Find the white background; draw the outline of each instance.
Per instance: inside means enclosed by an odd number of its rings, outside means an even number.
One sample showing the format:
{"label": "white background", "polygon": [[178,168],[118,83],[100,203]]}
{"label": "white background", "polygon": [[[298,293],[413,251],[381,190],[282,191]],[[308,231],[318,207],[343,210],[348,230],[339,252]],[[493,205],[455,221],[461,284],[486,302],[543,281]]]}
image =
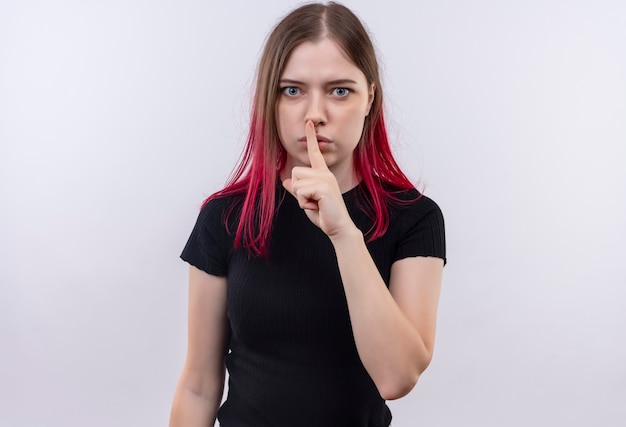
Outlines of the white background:
{"label": "white background", "polygon": [[[224,184],[244,143],[254,71],[263,40],[279,17],[298,4],[292,1],[55,1],[1,0],[0,11],[0,426],[166,426],[175,384],[183,362],[186,340],[186,265],[177,258],[193,226],[201,200]],[[626,2],[602,0],[451,1],[347,1],[369,27],[381,56],[391,137],[398,157],[408,173],[442,208],[446,217],[449,265],[445,268],[435,359],[411,395],[391,404],[395,427],[432,426],[623,426],[626,418],[626,226]]]}

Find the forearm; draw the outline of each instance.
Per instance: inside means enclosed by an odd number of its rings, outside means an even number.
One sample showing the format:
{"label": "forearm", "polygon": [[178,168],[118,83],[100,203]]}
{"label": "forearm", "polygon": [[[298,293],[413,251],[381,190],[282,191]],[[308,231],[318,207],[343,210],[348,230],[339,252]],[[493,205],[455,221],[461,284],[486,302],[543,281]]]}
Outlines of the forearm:
{"label": "forearm", "polygon": [[195,384],[186,382],[182,376],[176,390],[172,407],[169,427],[213,427],[217,416],[217,412],[223,395],[223,380],[203,389]]}
{"label": "forearm", "polygon": [[364,366],[372,378],[382,396],[387,399],[399,398],[408,393],[413,387],[419,376],[429,364],[432,353],[415,327],[403,313],[387,288],[365,244],[362,233],[355,228],[344,235],[332,240],[334,246],[346,296],[354,337],[359,355]]}

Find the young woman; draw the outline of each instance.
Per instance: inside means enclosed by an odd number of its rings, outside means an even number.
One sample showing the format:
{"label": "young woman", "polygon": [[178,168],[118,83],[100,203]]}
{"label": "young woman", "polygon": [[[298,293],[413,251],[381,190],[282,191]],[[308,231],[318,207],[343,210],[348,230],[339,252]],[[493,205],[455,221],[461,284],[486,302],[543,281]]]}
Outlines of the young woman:
{"label": "young woman", "polygon": [[[388,426],[392,417],[384,400],[401,398],[410,391],[432,358],[436,315],[445,256],[443,216],[436,204],[413,187],[391,155],[384,124],[381,85],[373,46],[363,26],[351,11],[337,3],[305,5],[293,11],[276,26],[268,39],[260,61],[249,135],[243,157],[227,186],[207,199],[181,257],[190,264],[188,353],[174,399],[170,423],[172,427],[213,425],[217,416],[222,427],[263,426]],[[228,397],[220,408],[226,368],[229,372]]]}

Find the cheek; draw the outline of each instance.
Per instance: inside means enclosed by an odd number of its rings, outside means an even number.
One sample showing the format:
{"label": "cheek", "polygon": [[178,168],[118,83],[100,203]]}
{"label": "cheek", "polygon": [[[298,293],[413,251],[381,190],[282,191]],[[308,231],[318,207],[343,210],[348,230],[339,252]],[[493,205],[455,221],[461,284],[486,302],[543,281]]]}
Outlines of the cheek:
{"label": "cheek", "polygon": [[288,130],[289,118],[286,109],[278,107],[276,113],[276,125],[279,136],[282,142],[284,135]]}
{"label": "cheek", "polygon": [[346,135],[355,147],[359,142],[362,136],[364,128],[365,121],[365,117],[361,114],[363,110],[359,110],[359,112],[353,116],[352,115],[351,121],[349,127],[349,134]]}
{"label": "cheek", "polygon": [[292,124],[294,119],[294,108],[281,107],[277,108],[277,123],[279,126],[286,127]]}
{"label": "cheek", "polygon": [[360,99],[345,105],[342,109],[341,115],[344,117],[344,120],[348,120],[352,123],[364,122],[366,116],[368,111],[366,102]]}
{"label": "cheek", "polygon": [[359,106],[357,106],[345,111],[343,115],[342,122],[345,130],[352,134],[357,134],[358,138],[361,135],[365,121],[365,115],[363,109]]}

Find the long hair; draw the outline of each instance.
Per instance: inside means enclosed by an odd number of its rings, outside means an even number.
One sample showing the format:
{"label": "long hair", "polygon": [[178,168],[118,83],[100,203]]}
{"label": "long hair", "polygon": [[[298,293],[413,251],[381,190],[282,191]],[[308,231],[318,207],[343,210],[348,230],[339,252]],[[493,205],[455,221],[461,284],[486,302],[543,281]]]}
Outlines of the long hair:
{"label": "long hair", "polygon": [[414,188],[400,168],[392,155],[384,122],[382,101],[383,96],[375,50],[367,32],[358,18],[346,6],[331,2],[326,4],[308,4],[295,9],[280,21],[268,37],[259,63],[249,132],[244,150],[238,163],[223,189],[210,196],[203,205],[215,198],[237,195],[243,200],[237,208],[233,206],[227,211],[226,226],[230,223],[228,216],[236,214],[238,218],[235,236],[235,248],[244,248],[250,253],[257,256],[267,256],[273,219],[276,207],[276,186],[279,175],[285,166],[287,155],[279,140],[276,117],[276,106],[279,93],[279,80],[291,53],[297,46],[308,41],[314,42],[327,38],[336,42],[349,58],[364,74],[369,84],[374,84],[374,99],[369,113],[365,120],[363,133],[354,153],[354,170],[361,179],[365,197],[360,207],[373,221],[373,226],[366,234],[368,242],[385,234],[389,224],[388,202],[397,200],[392,189],[400,190]]}

